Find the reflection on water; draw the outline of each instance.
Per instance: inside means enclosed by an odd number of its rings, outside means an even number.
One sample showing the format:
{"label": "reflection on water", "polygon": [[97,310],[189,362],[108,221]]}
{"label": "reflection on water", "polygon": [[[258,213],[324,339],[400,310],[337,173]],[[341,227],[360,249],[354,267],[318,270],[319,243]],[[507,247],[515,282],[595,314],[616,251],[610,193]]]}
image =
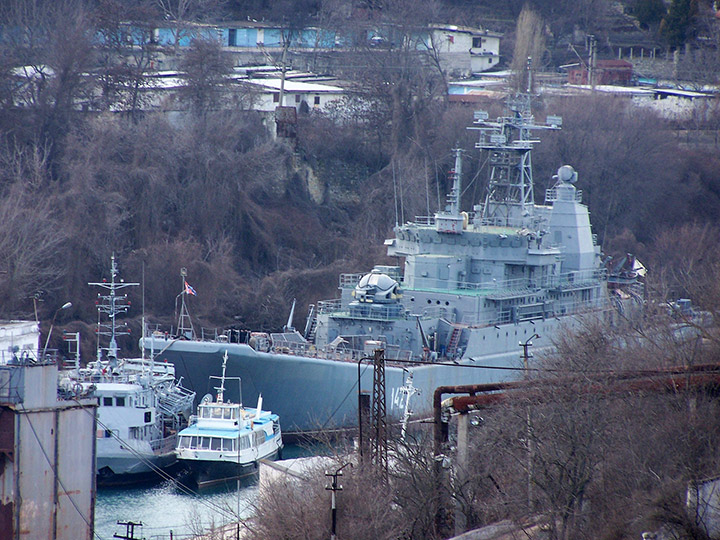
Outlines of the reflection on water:
{"label": "reflection on water", "polygon": [[179,488],[172,481],[153,487],[113,489],[98,489],[97,502],[95,512],[95,538],[106,540],[112,539],[114,534],[125,535],[126,526],[118,525],[118,521],[142,522],[143,526],[135,529],[135,537],[150,540],[161,540],[170,539],[171,531],[173,539],[182,539],[191,537],[200,531],[224,525],[237,520],[236,516],[247,517],[253,512],[251,506],[257,494],[257,486],[244,483],[239,490],[234,486],[225,486],[204,490],[200,493],[188,493]]}
{"label": "reflection on water", "polygon": [[[98,488],[95,512],[95,540],[113,540],[114,534],[126,535],[126,527],[116,522],[142,522],[144,526],[135,528],[135,537],[150,540],[170,540],[172,532],[172,540],[185,540],[193,537],[202,530],[218,527],[237,521],[237,515],[247,519],[252,513],[252,507],[257,495],[257,482],[243,480],[238,490],[235,482],[203,490],[199,493],[188,491],[170,481],[151,487]],[[320,453],[317,447],[312,449],[288,445],[283,452],[285,458],[305,456]]]}

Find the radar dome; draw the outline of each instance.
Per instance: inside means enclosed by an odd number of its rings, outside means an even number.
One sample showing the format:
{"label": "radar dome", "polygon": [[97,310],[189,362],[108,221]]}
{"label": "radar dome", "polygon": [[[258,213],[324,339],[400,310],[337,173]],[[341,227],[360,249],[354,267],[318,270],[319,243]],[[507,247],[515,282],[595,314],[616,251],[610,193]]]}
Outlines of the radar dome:
{"label": "radar dome", "polygon": [[570,183],[575,183],[577,180],[577,173],[572,166],[568,165],[562,165],[558,170],[557,177],[561,182]]}
{"label": "radar dome", "polygon": [[354,293],[355,299],[361,302],[382,303],[389,303],[394,302],[398,299],[400,292],[399,283],[386,274],[374,270],[370,273],[363,276],[359,281],[355,288]]}

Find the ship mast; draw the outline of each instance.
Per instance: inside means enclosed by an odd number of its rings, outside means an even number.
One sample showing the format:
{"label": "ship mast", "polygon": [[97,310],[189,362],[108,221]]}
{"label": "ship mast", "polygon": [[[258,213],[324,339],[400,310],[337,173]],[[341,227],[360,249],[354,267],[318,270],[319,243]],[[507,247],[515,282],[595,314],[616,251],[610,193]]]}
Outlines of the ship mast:
{"label": "ship mast", "polygon": [[494,121],[488,120],[488,114],[484,111],[475,111],[474,116],[474,126],[468,128],[480,131],[479,141],[474,146],[479,149],[487,150],[490,169],[489,181],[484,204],[476,206],[480,216],[480,225],[505,226],[519,228],[531,226],[535,206],[532,171],[532,147],[539,140],[530,138],[532,130],[541,129],[559,129],[563,120],[557,116],[547,116],[547,124],[536,124],[531,111],[532,94],[528,93],[518,93],[507,99],[505,114]]}
{"label": "ship mast", "polygon": [[[117,336],[130,334],[126,323],[118,324],[116,320],[119,314],[126,313],[130,305],[127,299],[127,294],[118,294],[118,291],[131,286],[138,286],[140,283],[127,283],[120,279],[114,252],[111,258],[111,276],[109,284],[105,278],[102,282],[92,282],[87,284],[91,286],[97,286],[107,291],[107,294],[98,293],[97,305],[98,313],[97,336],[97,360],[102,361],[102,350],[106,351],[111,364],[115,366],[117,359]],[[100,336],[109,336],[109,343],[107,348],[101,348]],[[107,316],[109,322],[103,322],[102,313]]]}

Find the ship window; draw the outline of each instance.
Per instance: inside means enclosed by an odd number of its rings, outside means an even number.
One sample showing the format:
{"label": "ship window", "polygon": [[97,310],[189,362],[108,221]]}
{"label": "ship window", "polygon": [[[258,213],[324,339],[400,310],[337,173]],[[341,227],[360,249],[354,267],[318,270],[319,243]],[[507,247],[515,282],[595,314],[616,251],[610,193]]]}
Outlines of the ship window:
{"label": "ship window", "polygon": [[209,418],[209,412],[208,407],[202,406],[204,407],[200,407],[200,411],[199,409],[201,419],[202,418]]}
{"label": "ship window", "polygon": [[150,423],[152,420],[152,416],[151,411],[146,411],[144,414],[144,419],[145,423]]}
{"label": "ship window", "polygon": [[231,419],[232,417],[232,410],[227,408],[223,410],[223,419]]}
{"label": "ship window", "polygon": [[116,406],[120,407],[124,407],[125,405],[125,398],[123,397],[116,397]]}
{"label": "ship window", "polygon": [[210,445],[210,437],[199,437],[199,448],[204,449],[209,449]]}
{"label": "ship window", "polygon": [[189,447],[190,448],[197,448],[198,446],[198,441],[197,443],[198,438],[196,436],[192,436],[191,438],[190,436]]}
{"label": "ship window", "polygon": [[250,447],[249,439],[250,438],[246,435],[239,438],[239,447],[241,451]]}
{"label": "ship window", "polygon": [[217,451],[221,450],[221,439],[216,437],[211,438],[211,449]]}
{"label": "ship window", "polygon": [[234,440],[232,439],[222,439],[222,450],[225,451],[234,451]]}
{"label": "ship window", "polygon": [[189,440],[190,438],[186,436],[182,436],[183,437],[180,437],[179,445],[178,443],[179,448],[188,448],[189,446]]}
{"label": "ship window", "polygon": [[211,409],[211,418],[216,419],[222,419],[223,409],[219,407],[215,407]]}
{"label": "ship window", "polygon": [[264,443],[266,438],[265,436],[265,432],[263,431],[258,431],[254,433],[254,442],[255,446],[258,446]]}
{"label": "ship window", "polygon": [[112,397],[105,397],[104,396],[102,405],[105,406],[111,406],[113,405],[113,401]]}

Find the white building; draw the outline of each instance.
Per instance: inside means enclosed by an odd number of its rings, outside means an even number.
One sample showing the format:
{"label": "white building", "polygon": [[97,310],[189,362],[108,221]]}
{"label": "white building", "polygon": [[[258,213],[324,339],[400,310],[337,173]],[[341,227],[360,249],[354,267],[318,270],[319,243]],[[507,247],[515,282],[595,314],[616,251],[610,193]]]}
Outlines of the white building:
{"label": "white building", "polygon": [[438,53],[438,57],[443,68],[450,76],[465,76],[489,70],[497,66],[500,60],[499,47],[502,34],[476,28],[451,25],[431,25],[431,45]]}

